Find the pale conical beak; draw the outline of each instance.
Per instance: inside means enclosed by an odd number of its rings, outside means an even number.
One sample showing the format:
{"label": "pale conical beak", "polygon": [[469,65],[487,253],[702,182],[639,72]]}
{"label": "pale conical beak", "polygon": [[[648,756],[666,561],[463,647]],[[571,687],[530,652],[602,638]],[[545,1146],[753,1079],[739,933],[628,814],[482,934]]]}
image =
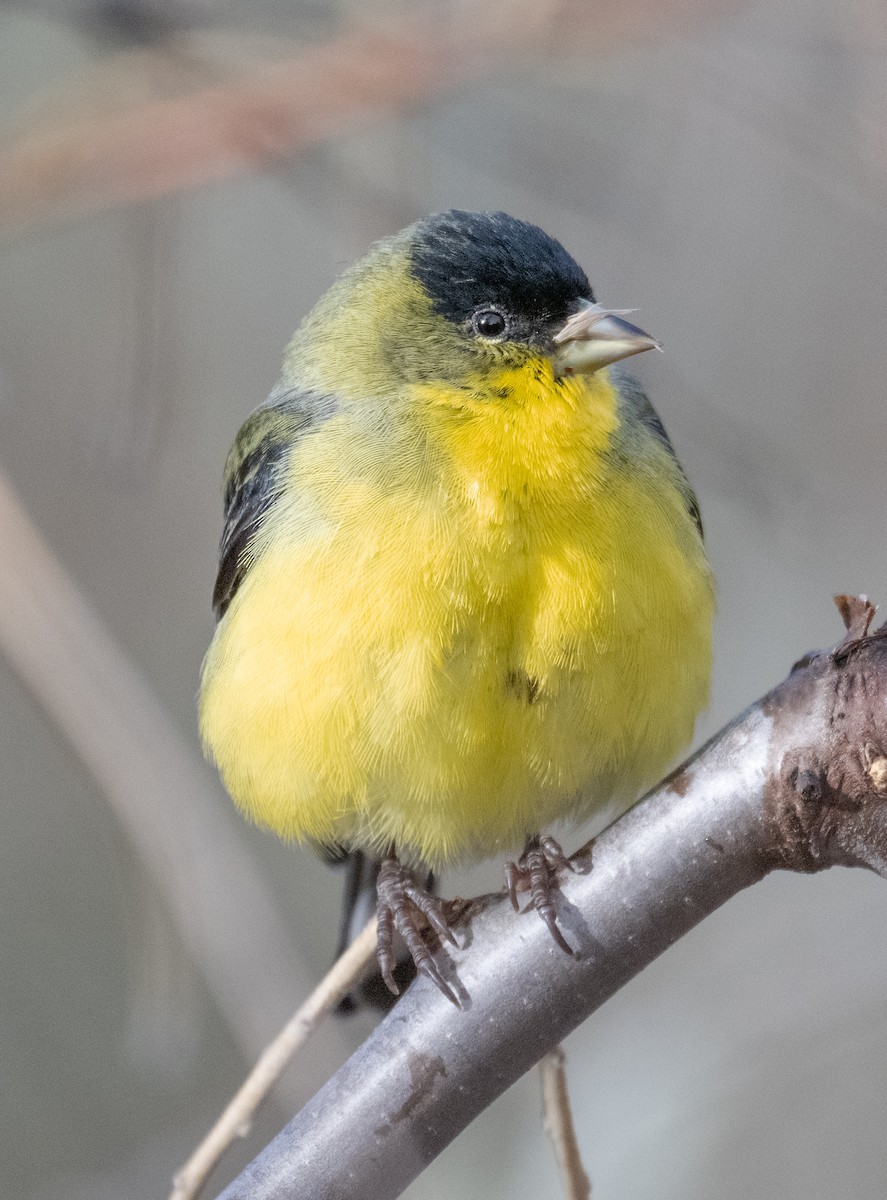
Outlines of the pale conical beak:
{"label": "pale conical beak", "polygon": [[610,310],[589,301],[582,301],[580,310],[570,317],[553,339],[557,348],[554,358],[555,369],[559,374],[592,373],[607,365],[650,349],[661,349],[659,343],[643,331],[622,318],[628,310]]}

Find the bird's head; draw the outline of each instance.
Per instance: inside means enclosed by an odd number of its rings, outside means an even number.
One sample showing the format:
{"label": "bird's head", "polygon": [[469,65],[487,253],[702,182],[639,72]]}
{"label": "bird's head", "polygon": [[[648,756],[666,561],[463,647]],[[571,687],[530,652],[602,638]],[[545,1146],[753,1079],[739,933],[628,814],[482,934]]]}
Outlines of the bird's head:
{"label": "bird's head", "polygon": [[311,387],[355,398],[385,397],[410,384],[438,384],[482,392],[484,383],[512,370],[549,368],[554,379],[596,372],[607,365],[656,346],[656,342],[617,312],[596,305],[586,274],[560,244],[536,226],[499,212],[449,211],[424,218],[397,235],[375,245],[368,255],[342,276],[311,313],[292,342],[289,369]]}

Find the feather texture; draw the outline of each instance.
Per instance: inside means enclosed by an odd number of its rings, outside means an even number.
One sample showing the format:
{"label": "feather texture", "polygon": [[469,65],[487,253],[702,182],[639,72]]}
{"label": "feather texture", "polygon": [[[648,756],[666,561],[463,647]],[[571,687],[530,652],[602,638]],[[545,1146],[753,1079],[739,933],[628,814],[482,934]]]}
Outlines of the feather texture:
{"label": "feather texture", "polygon": [[[202,731],[232,796],[253,820],[287,836],[380,850],[394,842],[401,853],[435,867],[507,849],[558,817],[579,816],[608,803],[624,804],[662,771],[689,737],[708,688],[712,590],[690,492],[660,425],[651,421],[639,394],[606,374],[557,382],[542,358],[455,387],[412,385],[405,418],[358,405],[342,405],[319,426],[305,423],[282,457],[260,438],[269,486],[239,468],[244,496],[273,499],[274,520],[253,522],[249,561],[206,662],[202,707]],[[245,528],[247,504],[234,491],[235,528]]]}

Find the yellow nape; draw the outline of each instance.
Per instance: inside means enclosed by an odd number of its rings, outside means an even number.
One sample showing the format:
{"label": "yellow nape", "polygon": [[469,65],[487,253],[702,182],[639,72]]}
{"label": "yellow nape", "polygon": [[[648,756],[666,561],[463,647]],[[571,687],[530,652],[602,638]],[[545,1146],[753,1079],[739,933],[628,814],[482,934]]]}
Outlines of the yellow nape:
{"label": "yellow nape", "polygon": [[423,384],[390,408],[384,427],[373,412],[348,405],[293,449],[287,487],[255,547],[255,560],[216,635],[205,664],[201,703],[202,734],[232,796],[248,816],[282,836],[382,849],[393,843],[401,855],[438,867],[508,849],[555,820],[630,800],[665,769],[692,734],[695,716],[707,700],[713,594],[701,540],[687,509],[675,460],[660,439],[620,404],[607,372],[556,382],[543,358],[460,388]]}

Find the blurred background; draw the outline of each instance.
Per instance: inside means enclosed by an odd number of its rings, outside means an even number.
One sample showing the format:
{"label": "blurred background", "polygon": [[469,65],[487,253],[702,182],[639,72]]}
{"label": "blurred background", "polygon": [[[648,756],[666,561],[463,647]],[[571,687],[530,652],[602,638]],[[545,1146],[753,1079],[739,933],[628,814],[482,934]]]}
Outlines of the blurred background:
{"label": "blurred background", "polygon": [[[800,653],[841,637],[831,593],[858,590],[887,603],[884,521],[887,216],[887,13],[880,0],[571,0],[408,3],[401,0],[8,0],[0,5],[0,774],[0,1018],[2,1194],[21,1200],[146,1200],[167,1195],[169,1178],[218,1114],[255,1056],[331,961],[341,880],[312,856],[243,825],[200,755],[194,706],[200,662],[209,639],[224,456],[243,417],[272,387],[289,333],[338,272],[377,238],[442,207],[502,208],[555,234],[586,268],[603,303],[634,308],[667,351],[636,362],[699,494],[720,595],[714,692],[700,740],[781,678]],[[579,1136],[599,1200],[884,1197],[887,1108],[887,886],[858,871],[773,877],[707,920],[580,1028],[567,1045]],[[530,1074],[484,1115],[410,1189],[411,1200],[560,1194],[554,1163],[540,1126],[538,1080]],[[300,1058],[247,1140],[225,1159],[205,1193],[213,1196],[307,1098],[372,1027],[365,1017],[328,1024]],[[497,863],[443,884],[449,894],[498,886]]]}

